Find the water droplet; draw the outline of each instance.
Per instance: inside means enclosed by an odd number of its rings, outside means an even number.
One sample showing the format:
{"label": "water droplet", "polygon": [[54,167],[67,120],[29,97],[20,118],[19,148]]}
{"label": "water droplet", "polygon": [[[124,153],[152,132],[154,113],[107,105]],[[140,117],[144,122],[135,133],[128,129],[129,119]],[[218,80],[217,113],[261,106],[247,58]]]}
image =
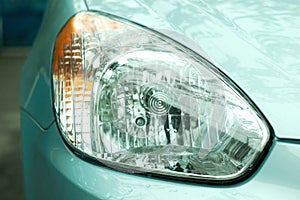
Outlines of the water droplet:
{"label": "water droplet", "polygon": [[168,191],[172,192],[177,192],[178,190],[174,188],[173,188]]}
{"label": "water droplet", "polygon": [[109,193],[106,194],[106,199],[109,199],[113,196]]}

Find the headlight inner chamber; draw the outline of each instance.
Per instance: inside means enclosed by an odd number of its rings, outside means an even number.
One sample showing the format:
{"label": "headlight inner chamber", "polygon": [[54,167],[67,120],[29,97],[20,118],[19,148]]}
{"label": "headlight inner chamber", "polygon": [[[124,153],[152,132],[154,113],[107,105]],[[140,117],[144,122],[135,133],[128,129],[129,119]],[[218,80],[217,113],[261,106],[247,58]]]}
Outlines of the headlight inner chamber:
{"label": "headlight inner chamber", "polygon": [[203,180],[231,180],[244,175],[252,168],[259,159],[270,138],[270,131],[264,118],[238,88],[222,73],[208,61],[176,42],[160,34],[143,27],[113,16],[97,13],[80,13],[72,18],[62,30],[58,36],[55,47],[53,63],[54,67],[53,74],[54,98],[55,109],[63,137],[75,149],[112,168],[130,172],[147,172],[169,176]]}

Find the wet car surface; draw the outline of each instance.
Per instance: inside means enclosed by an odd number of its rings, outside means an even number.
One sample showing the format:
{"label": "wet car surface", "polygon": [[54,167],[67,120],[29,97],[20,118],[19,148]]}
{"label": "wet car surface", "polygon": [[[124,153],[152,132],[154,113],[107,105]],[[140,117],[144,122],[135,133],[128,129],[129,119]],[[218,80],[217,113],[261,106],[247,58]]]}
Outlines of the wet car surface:
{"label": "wet car surface", "polygon": [[[300,90],[298,65],[299,60],[298,13],[300,4],[287,2],[266,2],[259,4],[252,2],[231,1],[213,3],[204,1],[167,2],[157,1],[100,2],[87,0],[87,2],[55,1],[51,4],[36,42],[23,69],[21,95],[23,151],[26,195],[28,199],[71,199],[137,199],[187,198],[220,199],[280,199],[284,198],[297,199],[300,194],[297,173],[300,163],[299,155],[300,147],[298,142],[300,129],[298,125]],[[54,84],[70,80],[63,77],[67,71],[76,69],[72,76],[76,77],[77,68],[66,68],[60,73],[59,56],[66,58],[69,44],[76,46],[76,39],[68,39],[69,33],[67,28],[72,21],[88,20],[84,27],[89,27],[91,17],[94,23],[103,20],[123,34],[127,27],[135,33],[136,29],[142,32],[146,29],[147,38],[155,38],[164,44],[170,45],[167,52],[158,50],[159,54],[142,50],[142,54],[127,54],[120,50],[116,59],[118,66],[109,61],[100,79],[111,80],[116,69],[128,71],[127,67],[132,60],[146,59],[145,64],[154,57],[164,64],[170,55],[178,66],[187,60],[197,67],[197,59],[203,66],[193,68],[194,72],[201,68],[199,72],[224,83],[221,94],[233,94],[232,99],[242,99],[241,107],[245,105],[247,116],[253,116],[253,123],[244,123],[242,115],[233,115],[234,122],[243,124],[242,128],[252,124],[258,123],[255,133],[247,133],[247,127],[237,134],[246,134],[248,147],[239,148],[235,161],[244,161],[232,172],[196,171],[191,175],[186,161],[178,156],[173,168],[166,165],[154,171],[151,164],[143,168],[143,164],[108,156],[116,154],[118,148],[127,154],[128,146],[124,147],[122,143],[108,151],[105,141],[120,141],[112,134],[115,129],[126,126],[122,131],[137,126],[134,130],[147,129],[152,120],[159,124],[163,133],[159,139],[167,144],[182,144],[176,135],[172,138],[170,130],[181,133],[176,116],[184,117],[193,113],[181,98],[172,97],[173,93],[181,94],[178,90],[162,89],[161,85],[150,85],[155,91],[147,89],[148,83],[139,89],[138,95],[131,95],[132,109],[136,106],[141,118],[131,115],[135,120],[128,120],[129,126],[124,125],[120,122],[117,128],[112,126],[108,131],[103,124],[106,120],[123,114],[109,114],[92,110],[98,117],[95,123],[100,126],[99,136],[104,145],[95,150],[92,145],[91,150],[77,142],[78,131],[73,142],[74,133],[68,129],[68,125],[77,122],[68,122],[68,116],[64,118],[64,106],[58,103],[64,98],[56,97],[56,88],[64,88]],[[157,111],[147,105],[147,97],[160,92],[167,95],[173,103],[180,102],[180,112],[168,107],[168,114],[172,118],[160,118],[161,114],[153,115]],[[222,146],[222,142],[210,149],[204,136],[201,148],[224,154],[225,158],[232,156],[230,146],[221,147],[219,152],[213,150],[217,147]],[[103,95],[95,95],[99,104],[93,104],[101,111],[107,108],[103,102],[114,97],[110,92]],[[234,141],[220,133],[220,140],[231,141],[239,146],[244,137],[233,134]],[[248,148],[252,149],[261,140],[263,145],[251,155],[251,150],[244,152]],[[78,26],[74,26],[75,36],[86,33]],[[112,91],[119,90],[110,81],[98,84],[109,85]],[[123,105],[117,100],[108,107],[113,111],[114,105]],[[262,136],[249,143],[252,137],[259,132]],[[239,157],[254,155],[247,162]],[[176,170],[179,164],[184,164],[186,170]],[[88,134],[97,130],[90,124]],[[95,26],[96,31],[102,31],[101,26]],[[210,91],[217,91],[216,87],[210,86]],[[190,102],[200,102],[204,98],[200,98]],[[151,46],[150,50],[160,49],[156,46]],[[213,84],[202,77],[206,84]],[[190,164],[195,157],[188,157]],[[182,129],[192,126],[184,124]],[[82,47],[81,52],[89,53]],[[213,117],[218,123],[223,121]],[[224,105],[229,102],[228,95]],[[138,135],[139,141],[145,140]],[[189,153],[194,153],[188,149],[184,149]],[[166,139],[161,139],[165,132]],[[219,126],[211,126],[217,130]],[[202,171],[203,166],[198,163]],[[157,104],[159,109],[162,104]],[[111,51],[109,46],[107,52]]]}

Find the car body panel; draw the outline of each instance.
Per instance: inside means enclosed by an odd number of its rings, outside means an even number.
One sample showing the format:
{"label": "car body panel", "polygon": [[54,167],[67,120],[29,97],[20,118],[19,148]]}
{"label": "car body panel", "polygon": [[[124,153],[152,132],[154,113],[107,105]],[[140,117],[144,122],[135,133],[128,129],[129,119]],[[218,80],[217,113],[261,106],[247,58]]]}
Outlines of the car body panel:
{"label": "car body panel", "polygon": [[229,1],[187,0],[183,1],[177,0],[160,1],[132,0],[120,2],[115,0],[104,2],[93,0],[86,0],[90,10],[101,10],[136,22],[156,30],[165,29],[177,32],[192,40],[204,50],[211,60],[242,88],[258,106],[273,126],[276,136],[281,138],[300,139],[300,126],[298,125],[300,117],[300,36],[300,3],[293,1],[243,1],[239,0]]}
{"label": "car body panel", "polygon": [[[300,144],[296,141],[282,140],[278,138],[300,139],[300,128],[297,123],[300,118],[300,89],[299,85],[300,73],[298,66],[299,62],[300,39],[297,34],[300,20],[298,16],[300,5],[292,2],[272,2],[264,1],[265,9],[260,2],[228,1],[223,2],[219,1],[210,2],[194,0],[153,1],[131,0],[122,2],[114,0],[109,1],[100,1],[86,0],[89,10],[99,10],[119,16],[136,22],[163,33],[209,59],[239,85],[261,110],[274,128],[276,136],[266,158],[257,170],[247,179],[234,185],[220,186],[171,181],[123,173],[90,163],[76,156],[64,143],[56,123],[53,108],[51,85],[52,71],[52,55],[55,39],[60,30],[70,17],[79,12],[87,9],[84,1],[67,1],[55,0],[50,2],[42,27],[26,63],[23,68],[21,84],[21,117],[23,161],[26,195],[27,199],[158,199],[237,199],[247,200],[251,199],[299,199],[300,193],[300,182],[297,172],[300,167]],[[269,20],[273,22],[267,27]],[[277,26],[281,28],[273,31]]]}
{"label": "car body panel", "polygon": [[26,195],[27,199],[92,199],[192,199],[201,199],[205,200],[220,199],[225,200],[229,199],[250,200],[271,199],[275,200],[284,199],[294,200],[299,199],[300,193],[300,182],[297,172],[300,167],[300,145],[278,141],[274,142],[267,160],[259,169],[255,174],[245,181],[238,184],[226,186],[221,186],[207,185],[176,181],[170,181],[119,172],[100,166],[89,163],[79,158],[65,146],[55,123],[50,126],[47,130],[40,129],[26,112],[22,112],[23,141],[23,154]]}
{"label": "car body panel", "polygon": [[[300,10],[300,4],[281,2],[275,4],[269,1],[269,6],[264,7],[247,3],[226,1],[222,3],[209,3],[202,1],[155,1],[147,2],[136,0],[131,0],[124,3],[114,1],[106,2],[87,0],[90,10],[99,10],[131,20],[166,34],[173,33],[172,38],[182,43],[195,51],[205,55],[239,85],[257,105],[267,118],[274,128],[277,137],[288,139],[300,139],[298,122],[300,118],[300,71],[298,65],[300,65],[300,56],[298,52],[300,48],[300,40],[298,36],[300,24],[300,18],[297,14],[297,10]],[[67,1],[67,6],[63,6],[61,1],[52,1],[41,30],[33,47],[23,71],[23,79],[27,84],[21,84],[21,105],[37,119],[44,128],[51,124],[54,119],[52,108],[52,99],[50,91],[45,91],[44,98],[32,98],[39,91],[38,87],[43,85],[51,87],[51,70],[52,54],[55,37],[68,19],[77,12],[86,10],[85,4],[81,1]],[[267,21],[276,23],[270,27],[266,28]],[[230,8],[237,7],[238,12],[234,13]],[[32,72],[39,75],[35,77],[31,76]],[[276,28],[277,32],[271,28]]]}
{"label": "car body panel", "polygon": [[21,84],[20,103],[21,107],[31,114],[43,128],[47,128],[55,119],[53,109],[52,95],[51,91],[52,85],[51,79],[52,67],[51,69],[52,61],[52,56],[54,43],[57,35],[63,26],[71,16],[78,12],[86,10],[86,7],[83,1],[75,1],[77,0],[65,1],[55,0],[50,2],[42,24],[41,28],[25,63],[22,70]]}

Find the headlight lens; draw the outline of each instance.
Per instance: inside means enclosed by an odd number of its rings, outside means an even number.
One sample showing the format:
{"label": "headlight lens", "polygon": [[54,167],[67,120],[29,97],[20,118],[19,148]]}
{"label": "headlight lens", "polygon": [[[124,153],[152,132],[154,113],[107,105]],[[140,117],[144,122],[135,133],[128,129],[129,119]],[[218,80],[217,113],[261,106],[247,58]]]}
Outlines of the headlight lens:
{"label": "headlight lens", "polygon": [[57,117],[64,139],[77,151],[112,168],[129,172],[143,172],[174,177],[211,181],[230,181],[241,177],[249,172],[261,157],[270,137],[270,131],[266,121],[245,95],[222,73],[208,61],[176,42],[166,37],[148,29],[110,15],[89,12],[78,14],[69,20],[58,36],[55,46],[53,63],[54,67],[53,73],[54,101]]}

